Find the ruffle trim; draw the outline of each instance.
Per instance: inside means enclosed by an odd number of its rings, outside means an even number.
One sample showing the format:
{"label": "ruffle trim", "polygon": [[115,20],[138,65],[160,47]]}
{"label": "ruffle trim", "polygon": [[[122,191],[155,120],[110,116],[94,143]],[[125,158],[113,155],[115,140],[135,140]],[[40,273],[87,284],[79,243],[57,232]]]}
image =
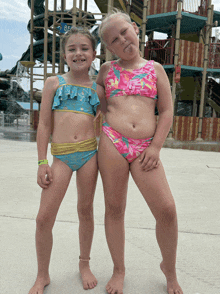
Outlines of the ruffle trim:
{"label": "ruffle trim", "polygon": [[71,85],[61,85],[57,90],[55,95],[54,97],[52,109],[55,109],[59,107],[61,103],[61,101],[69,100],[69,99],[84,103],[86,102],[95,107],[97,107],[100,103],[98,96],[95,90],[93,90],[90,88],[79,87]]}

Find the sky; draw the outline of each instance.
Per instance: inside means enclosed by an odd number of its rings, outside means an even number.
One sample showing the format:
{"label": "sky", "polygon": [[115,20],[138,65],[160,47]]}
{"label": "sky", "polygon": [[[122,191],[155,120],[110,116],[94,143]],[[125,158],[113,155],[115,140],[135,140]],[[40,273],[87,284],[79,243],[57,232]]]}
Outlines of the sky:
{"label": "sky", "polygon": [[[0,71],[4,71],[11,68],[15,66],[16,62],[20,59],[22,55],[27,49],[30,43],[30,35],[27,29],[27,25],[30,19],[30,9],[27,4],[27,0],[0,0],[0,52],[3,58],[0,62]],[[88,11],[95,13],[99,12],[98,8],[93,0],[88,0]],[[214,4],[214,10],[220,11],[220,0],[212,0],[212,4]],[[67,9],[71,8],[74,0],[66,0]],[[49,9],[53,11],[53,0],[49,0]],[[156,34],[156,39],[160,38],[163,39],[163,34],[158,34]],[[61,2],[58,0],[58,9]],[[213,36],[215,33],[213,29]],[[219,29],[220,32],[220,26]]]}

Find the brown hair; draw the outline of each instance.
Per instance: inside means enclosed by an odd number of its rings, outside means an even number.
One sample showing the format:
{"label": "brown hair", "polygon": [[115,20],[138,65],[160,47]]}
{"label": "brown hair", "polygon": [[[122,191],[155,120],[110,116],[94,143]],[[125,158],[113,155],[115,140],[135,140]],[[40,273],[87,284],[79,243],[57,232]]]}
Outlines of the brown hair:
{"label": "brown hair", "polygon": [[88,29],[81,27],[72,27],[71,29],[64,34],[61,38],[61,52],[64,56],[65,52],[65,46],[69,37],[73,35],[80,34],[85,36],[91,41],[93,50],[94,52],[96,48],[96,41],[94,37],[90,32]]}

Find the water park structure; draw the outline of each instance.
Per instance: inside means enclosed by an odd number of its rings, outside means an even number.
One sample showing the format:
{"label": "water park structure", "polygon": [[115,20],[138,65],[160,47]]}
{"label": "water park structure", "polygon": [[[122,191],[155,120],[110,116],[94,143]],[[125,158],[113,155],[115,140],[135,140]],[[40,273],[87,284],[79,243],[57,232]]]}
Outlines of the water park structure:
{"label": "water park structure", "polygon": [[[220,11],[215,10],[211,0],[94,0],[101,13],[92,13],[87,10],[87,0],[79,0],[79,4],[74,0],[72,8],[67,10],[65,0],[61,0],[59,10],[57,0],[54,0],[54,6],[52,12],[48,8],[48,0],[28,0],[28,4],[31,9],[31,17],[28,27],[30,34],[30,46],[18,62],[27,67],[30,77],[30,98],[31,127],[35,123],[33,107],[34,99],[40,104],[41,96],[41,90],[34,90],[33,81],[37,79],[45,79],[49,76],[64,72],[65,68],[63,61],[60,55],[60,37],[69,27],[78,25],[88,27],[97,38],[97,44],[100,43],[97,32],[100,21],[114,7],[127,12],[140,28],[141,54],[147,59],[152,59],[161,63],[170,79],[174,109],[174,121],[167,140],[190,141],[212,141],[216,142],[220,141],[220,85],[218,81],[220,77],[220,36],[217,29],[215,37],[212,36],[212,27],[220,27]],[[101,64],[105,61],[112,59],[111,53],[101,45],[100,53],[97,57]],[[32,70],[39,66],[39,61],[44,74],[36,76]],[[18,64],[3,78],[7,79],[15,74]],[[162,39],[155,39],[156,31],[167,35]],[[101,119],[95,126],[98,135],[101,129]],[[98,70],[94,68],[93,79]]]}

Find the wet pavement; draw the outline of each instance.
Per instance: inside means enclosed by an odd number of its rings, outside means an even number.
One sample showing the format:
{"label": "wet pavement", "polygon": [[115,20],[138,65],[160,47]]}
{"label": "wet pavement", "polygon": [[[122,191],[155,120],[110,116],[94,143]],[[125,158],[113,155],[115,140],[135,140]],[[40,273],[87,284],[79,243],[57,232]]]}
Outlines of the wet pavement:
{"label": "wet pavement", "polygon": [[[185,294],[215,294],[220,293],[219,264],[220,240],[219,218],[220,204],[219,198],[220,184],[220,153],[178,149],[162,148],[161,157],[171,189],[175,199],[178,213],[179,233],[177,265],[178,278]],[[37,151],[36,142],[0,139],[0,190],[0,219],[1,223],[0,230],[1,239],[0,244],[0,294],[27,294],[36,277],[37,265],[35,249],[35,219],[38,211],[41,191],[36,182],[37,166]],[[94,203],[95,232],[91,255],[91,267],[98,280],[96,289],[85,291],[82,287],[78,272],[78,259],[79,253],[76,185],[76,174],[74,173],[69,187],[58,214],[54,230],[54,243],[50,266],[51,284],[45,290],[44,294],[81,294],[85,293],[98,294],[105,293],[105,286],[112,274],[112,261],[107,247],[104,230],[104,203],[102,182],[99,175]],[[155,222],[151,213],[131,177],[129,183],[125,223],[126,231],[126,274],[124,294],[166,294],[166,289],[165,279],[159,268],[161,256],[155,237]],[[49,163],[52,164],[52,155],[48,154]]]}
{"label": "wet pavement", "polygon": [[29,127],[31,126],[17,126],[19,127],[13,126],[10,126],[6,127],[0,127],[0,140],[12,140],[19,141],[32,142],[36,142],[36,130],[33,130]]}

